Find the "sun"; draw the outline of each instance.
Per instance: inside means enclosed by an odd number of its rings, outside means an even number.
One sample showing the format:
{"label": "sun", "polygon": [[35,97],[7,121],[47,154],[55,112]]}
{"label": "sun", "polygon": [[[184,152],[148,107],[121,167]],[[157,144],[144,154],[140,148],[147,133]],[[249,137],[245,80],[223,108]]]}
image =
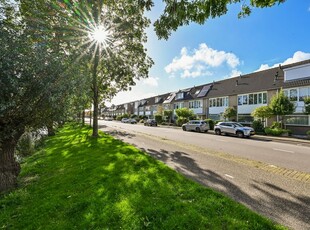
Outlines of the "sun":
{"label": "sun", "polygon": [[107,46],[111,38],[110,31],[103,26],[97,26],[99,27],[95,27],[92,31],[89,32],[89,38],[95,42],[98,43],[103,46]]}

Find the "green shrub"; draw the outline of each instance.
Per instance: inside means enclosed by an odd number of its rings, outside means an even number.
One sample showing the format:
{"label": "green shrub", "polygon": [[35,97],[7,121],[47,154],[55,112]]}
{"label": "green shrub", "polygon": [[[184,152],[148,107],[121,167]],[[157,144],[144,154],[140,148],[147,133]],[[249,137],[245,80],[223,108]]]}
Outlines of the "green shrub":
{"label": "green shrub", "polygon": [[116,118],[117,121],[121,121],[122,118],[124,118],[120,115],[119,114]]}
{"label": "green shrub", "polygon": [[177,124],[177,126],[181,126],[185,123],[189,121],[188,120],[187,118],[179,117],[176,122]]}
{"label": "green shrub", "polygon": [[281,129],[282,127],[280,122],[273,122],[273,123],[270,128],[273,129],[277,128]]}
{"label": "green shrub", "polygon": [[124,114],[123,113],[122,118],[130,118],[130,115],[128,114]]}
{"label": "green shrub", "polygon": [[306,133],[309,137],[310,135],[310,131],[309,129]]}
{"label": "green shrub", "polygon": [[163,121],[163,116],[159,114],[156,114],[155,117],[156,122],[159,124],[161,124]]}
{"label": "green shrub", "polygon": [[198,117],[194,114],[190,116],[189,116],[188,120],[198,120]]}
{"label": "green shrub", "polygon": [[266,127],[264,130],[267,135],[277,136],[281,136],[283,134],[288,133],[288,135],[291,135],[292,131],[291,133],[291,130],[284,129],[280,128],[270,128]]}
{"label": "green shrub", "polygon": [[254,129],[256,133],[263,133],[264,131],[264,126],[262,122],[260,121],[262,120],[254,120],[252,124],[252,128]]}
{"label": "green shrub", "polygon": [[211,119],[206,119],[205,122],[208,123],[209,123],[210,130],[214,130],[215,121]]}
{"label": "green shrub", "polygon": [[143,115],[139,115],[139,119],[141,120],[142,119],[143,120],[149,118],[147,116]]}
{"label": "green shrub", "polygon": [[32,132],[25,132],[21,137],[18,142],[16,149],[17,156],[18,155],[23,157],[32,155],[35,151],[35,138]]}

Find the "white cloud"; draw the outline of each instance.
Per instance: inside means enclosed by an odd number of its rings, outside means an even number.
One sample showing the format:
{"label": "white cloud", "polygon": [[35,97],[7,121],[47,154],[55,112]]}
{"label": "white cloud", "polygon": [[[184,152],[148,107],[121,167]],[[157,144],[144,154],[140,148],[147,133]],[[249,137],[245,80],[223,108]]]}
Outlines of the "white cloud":
{"label": "white cloud", "polygon": [[219,68],[225,65],[229,68],[234,69],[240,64],[239,58],[235,54],[223,51],[216,50],[209,47],[204,43],[200,44],[198,49],[195,49],[190,53],[187,48],[183,47],[180,52],[180,56],[173,59],[172,62],[165,67],[165,71],[170,75],[174,76],[178,73],[183,78],[191,77],[192,78],[203,76],[211,76],[213,72],[208,70],[212,69]]}
{"label": "white cloud", "polygon": [[310,53],[306,53],[301,51],[297,51],[292,55],[294,56],[287,59],[283,62],[282,63],[277,63],[271,66],[270,66],[267,64],[262,64],[258,70],[255,71],[259,71],[275,67],[279,66],[281,64],[281,65],[285,65],[298,62],[305,60],[310,59]]}
{"label": "white cloud", "polygon": [[231,78],[232,77],[236,77],[241,75],[242,73],[242,72],[236,69],[233,69],[231,72],[229,77]]}
{"label": "white cloud", "polygon": [[157,77],[149,77],[147,78],[142,80],[143,84],[151,86],[156,87],[158,86],[158,82],[159,78]]}

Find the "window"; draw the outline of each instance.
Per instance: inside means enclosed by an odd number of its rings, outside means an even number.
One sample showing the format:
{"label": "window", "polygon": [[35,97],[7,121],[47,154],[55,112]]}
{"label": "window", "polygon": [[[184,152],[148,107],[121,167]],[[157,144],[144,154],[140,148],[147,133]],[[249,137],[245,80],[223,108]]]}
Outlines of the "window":
{"label": "window", "polygon": [[289,93],[289,97],[291,101],[297,101],[297,89],[290,89]]}
{"label": "window", "polygon": [[201,108],[201,101],[190,101],[189,104],[189,108]]}
{"label": "window", "polygon": [[242,96],[238,96],[238,105],[242,105]]}
{"label": "window", "polygon": [[301,116],[286,116],[286,124],[291,125],[309,125],[309,116],[303,115],[299,115]]}
{"label": "window", "polygon": [[239,114],[238,117],[238,122],[253,122],[253,117],[249,114]]}
{"label": "window", "polygon": [[267,93],[252,93],[254,94],[250,94],[240,95],[238,97],[238,104],[239,106],[244,105],[252,105],[263,104],[267,104]]}
{"label": "window", "polygon": [[209,99],[209,106],[212,107],[227,107],[228,105],[228,97],[221,97],[219,98],[215,98]]}
{"label": "window", "polygon": [[258,99],[257,104],[262,104],[262,94],[260,93],[258,94],[257,95]]}
{"label": "window", "polygon": [[178,103],[175,103],[174,105],[174,109],[184,108],[182,107],[184,107],[184,103],[182,102]]}
{"label": "window", "polygon": [[156,97],[155,99],[155,103],[158,103],[159,102],[161,98],[160,97]]}
{"label": "window", "polygon": [[182,92],[178,93],[177,92],[176,99],[183,99],[184,95],[184,93]]}
{"label": "window", "polygon": [[248,104],[248,95],[243,95],[243,105],[244,105]]}
{"label": "window", "polygon": [[300,88],[299,91],[299,101],[304,101],[304,99],[307,99],[305,98],[310,97],[310,87],[308,88]]}
{"label": "window", "polygon": [[254,95],[253,94],[249,94],[249,103],[250,105],[254,104]]}
{"label": "window", "polygon": [[208,118],[209,118],[215,121],[220,120],[220,115],[218,114],[209,114]]}
{"label": "window", "polygon": [[262,100],[263,104],[267,104],[267,93],[263,93],[263,102]]}

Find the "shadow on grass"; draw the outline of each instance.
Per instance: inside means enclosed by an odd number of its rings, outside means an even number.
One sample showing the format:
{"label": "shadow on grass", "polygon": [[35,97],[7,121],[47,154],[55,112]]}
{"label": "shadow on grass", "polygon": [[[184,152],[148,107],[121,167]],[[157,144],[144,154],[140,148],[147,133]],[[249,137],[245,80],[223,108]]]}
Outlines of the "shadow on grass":
{"label": "shadow on grass", "polygon": [[[277,228],[274,224],[261,217],[235,202],[182,176],[162,163],[139,150],[107,135],[101,133],[98,139],[90,137],[91,130],[87,128],[68,127],[61,130],[58,135],[47,140],[44,153],[38,153],[25,162],[22,168],[21,178],[25,178],[35,175],[37,179],[31,183],[22,184],[20,189],[5,197],[0,197],[0,227],[10,229],[138,229],[227,229],[231,228],[240,229],[273,229]],[[178,172],[189,171],[199,176],[198,181],[205,179],[230,187],[231,192],[243,192],[225,179],[211,171],[201,169],[186,153],[178,152],[153,152],[154,156],[159,154],[164,161],[170,158],[179,163]],[[243,193],[247,200],[252,199]]]}
{"label": "shadow on grass", "polygon": [[[251,187],[263,195],[261,196],[253,197],[226,178],[213,171],[201,168],[191,156],[185,152],[160,150],[158,151],[151,149],[143,149],[155,158],[164,162],[164,163],[173,162],[173,168],[184,175],[206,186],[216,187],[220,191],[228,195],[237,201],[245,204],[252,209],[267,216],[274,217],[278,220],[283,220],[289,216],[299,221],[299,227],[302,229],[306,227],[310,229],[310,210],[309,206],[310,202],[310,196],[296,196],[295,194],[291,193],[280,187],[269,183],[265,181],[253,181]],[[273,212],[274,207],[282,212],[277,213]],[[298,228],[298,224],[294,223],[289,223]],[[287,194],[284,198],[283,194]]]}

